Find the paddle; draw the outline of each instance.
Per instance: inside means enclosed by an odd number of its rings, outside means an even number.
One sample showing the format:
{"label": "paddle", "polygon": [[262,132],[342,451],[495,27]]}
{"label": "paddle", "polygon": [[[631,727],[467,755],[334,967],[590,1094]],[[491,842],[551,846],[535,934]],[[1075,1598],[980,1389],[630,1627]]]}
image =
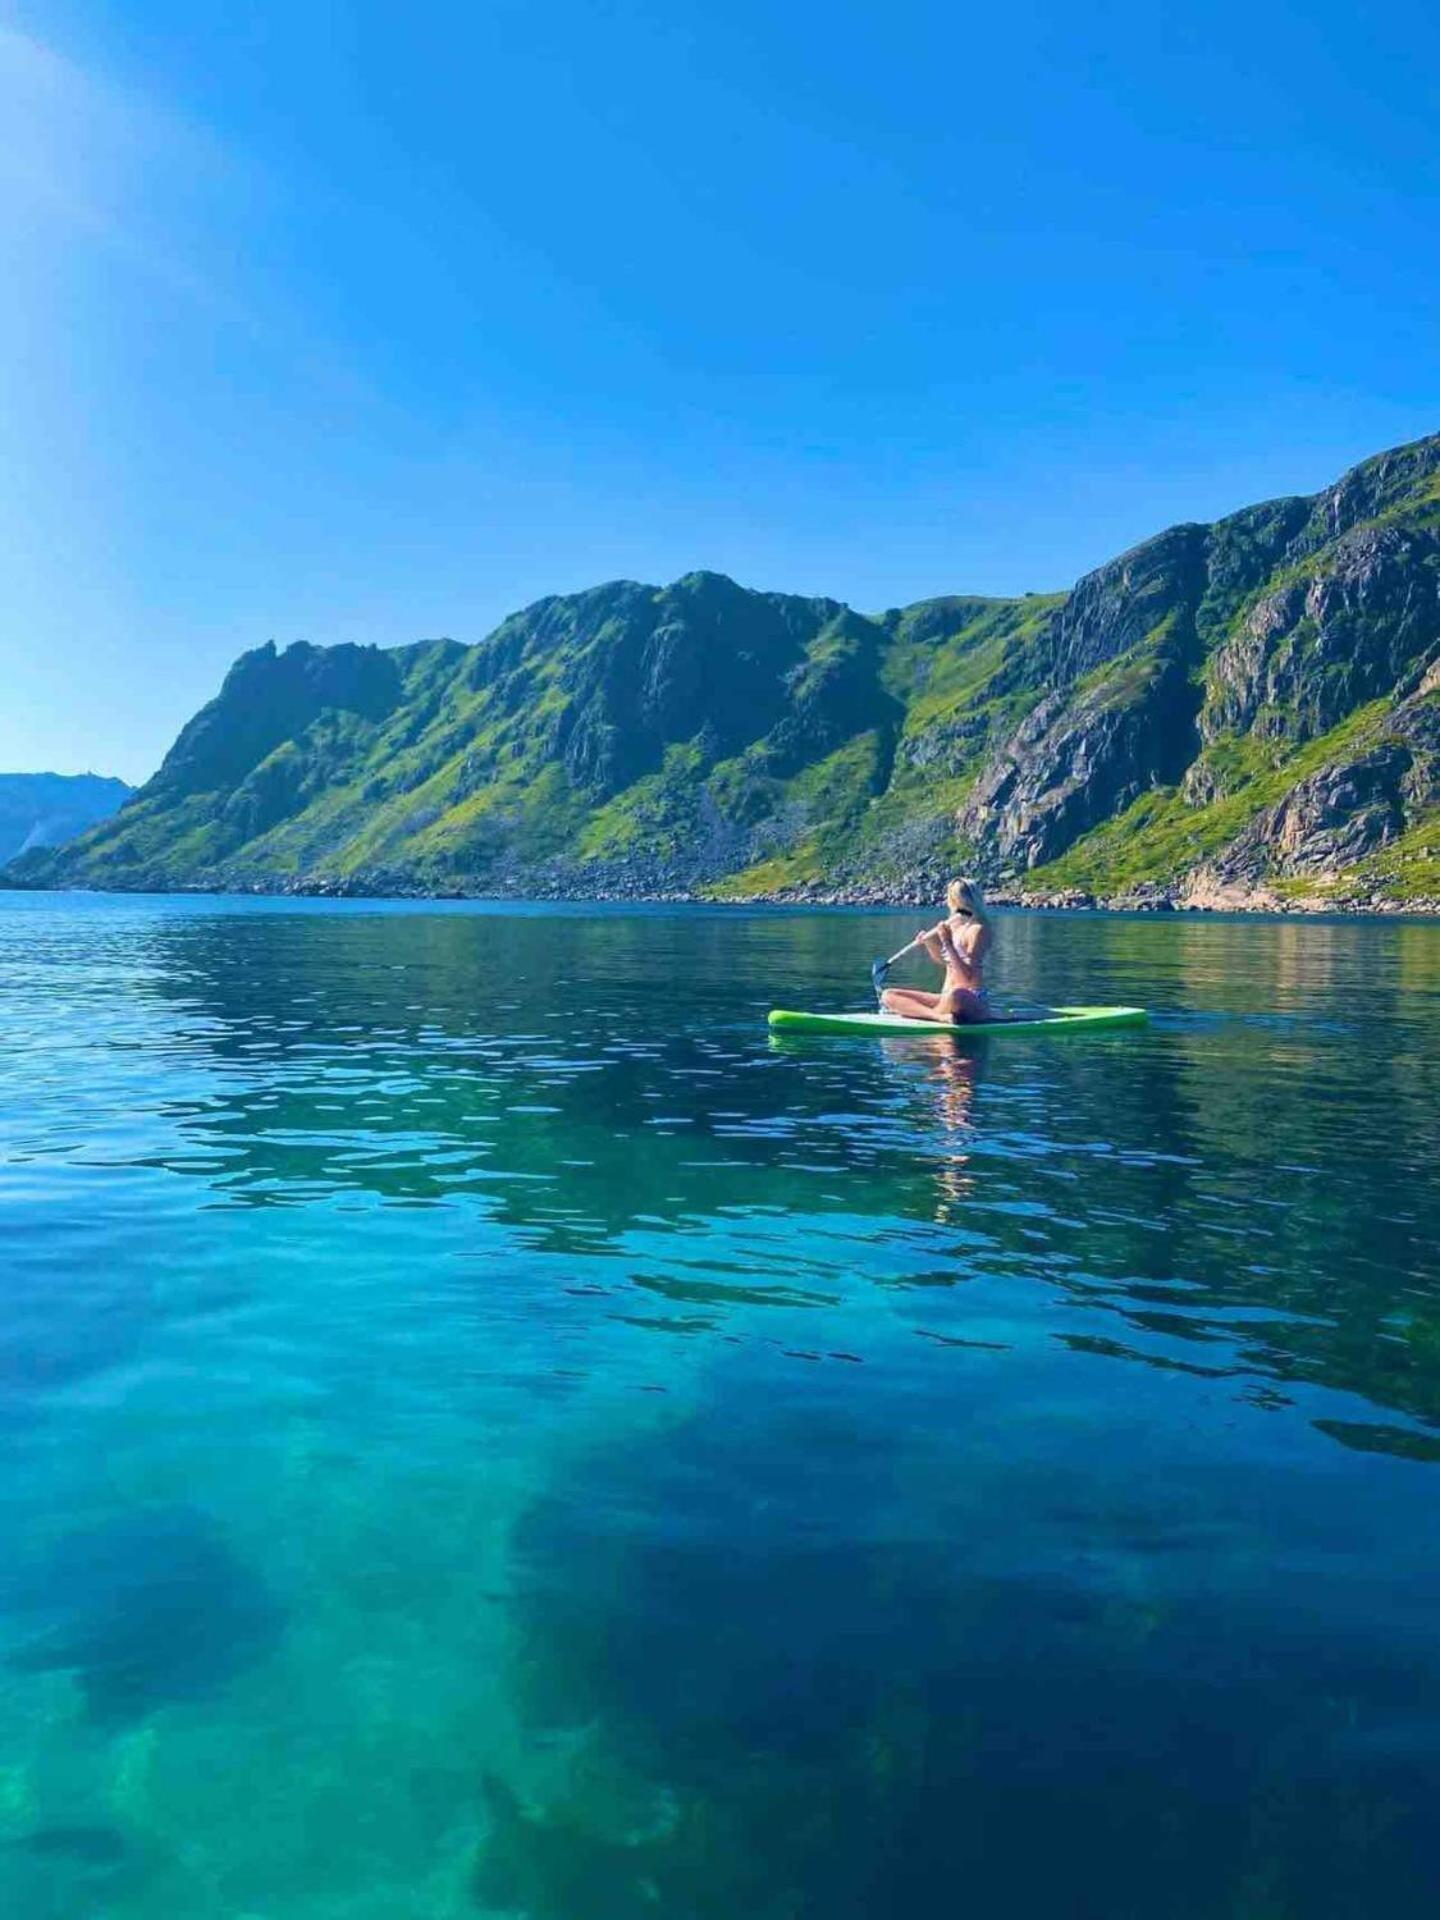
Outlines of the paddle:
{"label": "paddle", "polygon": [[[878,1000],[881,996],[889,969],[922,943],[934,929],[926,929],[888,958],[878,958],[872,963],[871,972],[872,984]],[[1005,995],[1001,997],[1007,1007],[1018,1007],[1027,1010],[1019,1013],[1007,1012],[996,1017],[1002,1020],[1028,1019],[1038,1014],[1049,1017],[1053,1014],[1053,1008],[1048,1004],[1016,995]]]}
{"label": "paddle", "polygon": [[921,945],[931,930],[927,929],[915,937],[887,959],[878,958],[872,963],[871,972],[872,984],[878,998],[882,991],[889,969],[917,946]]}

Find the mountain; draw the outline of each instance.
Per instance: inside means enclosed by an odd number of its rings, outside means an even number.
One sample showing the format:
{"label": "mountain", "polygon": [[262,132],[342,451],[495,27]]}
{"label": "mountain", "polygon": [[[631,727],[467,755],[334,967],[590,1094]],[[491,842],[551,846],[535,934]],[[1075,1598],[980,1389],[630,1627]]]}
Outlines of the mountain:
{"label": "mountain", "polygon": [[124,781],[88,774],[68,777],[51,773],[0,774],[0,865],[29,849],[57,847],[96,823],[113,815],[133,791]]}
{"label": "mountain", "polygon": [[714,573],[693,573],[662,589],[623,581],[535,603],[474,646],[441,639],[398,648],[267,646],[241,657],[216,698],[185,727],[156,775],[117,815],[59,852],[27,854],[9,876],[31,884],[308,890],[928,897],[955,867],[974,868],[1010,897],[1264,904],[1440,904],[1440,435],[1369,459],[1323,493],[1253,506],[1213,524],[1175,526],[1084,578],[1067,594],[942,598],[866,616],[834,600],[749,591]]}

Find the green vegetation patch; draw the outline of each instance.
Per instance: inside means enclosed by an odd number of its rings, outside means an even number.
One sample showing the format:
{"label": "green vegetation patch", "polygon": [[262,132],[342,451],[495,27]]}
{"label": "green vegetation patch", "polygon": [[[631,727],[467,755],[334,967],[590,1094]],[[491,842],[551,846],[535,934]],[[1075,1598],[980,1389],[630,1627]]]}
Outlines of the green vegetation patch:
{"label": "green vegetation patch", "polygon": [[1399,904],[1440,902],[1440,809],[1436,809],[1382,850],[1358,866],[1353,873],[1354,890],[1372,890]]}
{"label": "green vegetation patch", "polygon": [[[1230,792],[1202,807],[1189,804],[1180,788],[1158,788],[1136,800],[1127,810],[1086,834],[1060,858],[1033,870],[1021,883],[1029,891],[1075,888],[1096,893],[1126,892],[1141,884],[1170,882],[1218,855],[1262,810],[1277,803],[1296,784],[1380,736],[1391,704],[1383,698],[1357,710],[1329,733],[1249,774]],[[1242,740],[1234,745],[1232,764],[1236,772],[1260,759]]]}
{"label": "green vegetation patch", "polygon": [[668,746],[660,769],[636,782],[590,814],[579,835],[577,851],[582,859],[612,858],[641,851],[671,857],[686,850],[687,838],[693,835],[698,797],[705,765],[701,746],[695,741]]}

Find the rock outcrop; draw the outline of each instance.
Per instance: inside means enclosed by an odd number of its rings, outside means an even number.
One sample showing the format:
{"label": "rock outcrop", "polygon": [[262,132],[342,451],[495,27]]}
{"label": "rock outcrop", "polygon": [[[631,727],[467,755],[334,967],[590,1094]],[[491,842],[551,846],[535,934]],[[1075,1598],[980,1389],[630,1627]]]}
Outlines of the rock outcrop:
{"label": "rock outcrop", "polygon": [[1392,691],[1410,666],[1440,644],[1440,537],[1424,530],[1366,525],[1347,531],[1298,573],[1256,602],[1212,659],[1202,730],[1208,739],[1225,732],[1246,731],[1303,742],[1329,730],[1361,703]]}
{"label": "rock outcrop", "polygon": [[474,646],[436,640],[398,648],[268,646],[243,656],[213,701],[182,732],[155,778],[120,812],[59,852],[31,851],[9,872],[24,884],[336,890],[924,898],[961,862],[1016,898],[1166,902],[1440,903],[1440,436],[1368,460],[1320,495],[1264,502],[1211,525],[1176,526],[1086,576],[1068,594],[942,598],[868,617],[834,600],[749,591],[714,573],[692,573],[664,588],[623,581],[535,603]]}
{"label": "rock outcrop", "polygon": [[1296,783],[1278,802],[1260,811],[1224,852],[1214,869],[1224,880],[1257,883],[1278,877],[1341,874],[1401,837],[1408,826],[1440,806],[1440,697],[1432,695],[1405,703],[1388,716],[1372,744],[1323,766]]}

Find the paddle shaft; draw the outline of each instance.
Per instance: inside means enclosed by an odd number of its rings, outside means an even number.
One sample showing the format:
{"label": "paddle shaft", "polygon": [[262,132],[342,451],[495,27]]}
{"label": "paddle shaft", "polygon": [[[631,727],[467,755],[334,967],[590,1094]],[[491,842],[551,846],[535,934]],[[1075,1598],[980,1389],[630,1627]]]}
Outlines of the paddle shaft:
{"label": "paddle shaft", "polygon": [[918,934],[904,946],[883,962],[884,966],[887,970],[916,947],[922,944],[930,930],[925,933]]}
{"label": "paddle shaft", "polygon": [[[878,959],[872,964],[871,975],[875,991],[879,994],[889,970],[893,965],[918,946],[922,945],[935,929],[925,929],[887,959]],[[1047,1016],[1053,1012],[1048,1003],[1043,1003],[1020,995],[1003,995],[1003,1000],[1009,1005],[1019,1005],[1031,1008],[1038,1008]]]}
{"label": "paddle shaft", "polygon": [[875,992],[879,993],[890,968],[898,961],[925,941],[934,929],[927,929],[919,934],[887,959],[878,959],[872,963],[871,976]]}

